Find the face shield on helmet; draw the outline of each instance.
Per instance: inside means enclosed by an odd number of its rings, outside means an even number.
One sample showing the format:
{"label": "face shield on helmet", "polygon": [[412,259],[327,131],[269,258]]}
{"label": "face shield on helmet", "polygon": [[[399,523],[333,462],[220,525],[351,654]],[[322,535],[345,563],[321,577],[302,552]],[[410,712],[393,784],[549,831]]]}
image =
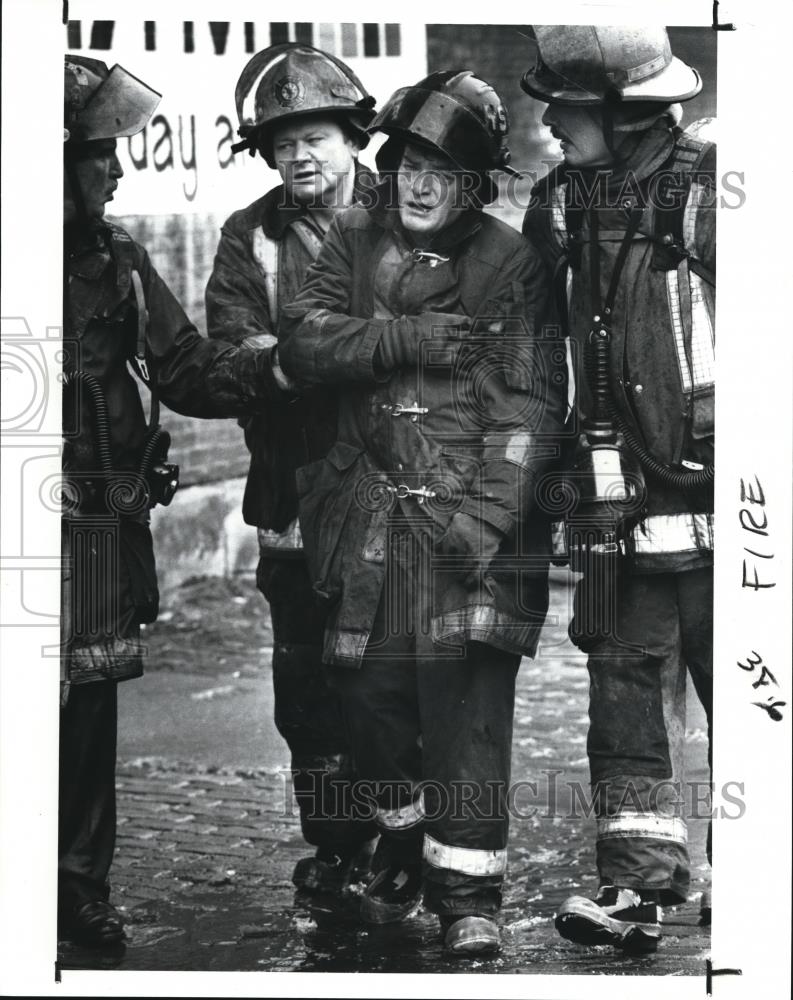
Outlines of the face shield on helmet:
{"label": "face shield on helmet", "polygon": [[507,112],[496,91],[487,83],[465,69],[432,73],[415,85],[397,90],[371,123],[369,132],[381,131],[391,137],[378,153],[377,164],[382,171],[395,170],[402,149],[408,143],[422,145],[441,153],[463,171],[478,174],[481,180],[480,199],[486,203],[495,199],[497,189],[488,172],[498,169],[515,174],[509,166],[510,154],[506,143],[509,127]]}
{"label": "face shield on helmet", "polygon": [[[66,55],[64,66],[64,169],[67,184],[64,191],[64,219],[82,226],[90,224],[104,214],[104,203],[111,198],[122,172],[114,152],[116,139],[137,134],[145,127],[162,96],[117,64],[110,71],[103,61],[77,55]],[[109,172],[106,178],[101,172],[105,169]]]}
{"label": "face shield on helmet", "polygon": [[493,88],[469,71],[447,71],[432,74],[414,86],[398,89],[370,124],[369,132],[377,131],[434,147],[465,170],[480,172],[506,167],[509,161],[509,152],[505,143],[508,132],[507,111]]}
{"label": "face shield on helmet", "polygon": [[366,128],[373,116],[374,98],[369,95],[358,78],[346,64],[323,51],[302,43],[287,43],[270,47],[254,55],[242,72],[235,91],[235,100],[239,123],[238,133],[243,140],[232,147],[234,153],[247,148],[253,156],[259,150],[270,167],[274,166],[272,151],[272,133],[274,128],[286,121],[304,116],[321,115],[335,121],[355,138],[361,149],[368,143]]}
{"label": "face shield on helmet", "polygon": [[135,135],[145,127],[161,100],[161,95],[117,64],[109,71],[103,62],[78,56],[67,56],[65,63],[64,122],[64,140],[70,143],[81,143],[104,139],[114,139]]}

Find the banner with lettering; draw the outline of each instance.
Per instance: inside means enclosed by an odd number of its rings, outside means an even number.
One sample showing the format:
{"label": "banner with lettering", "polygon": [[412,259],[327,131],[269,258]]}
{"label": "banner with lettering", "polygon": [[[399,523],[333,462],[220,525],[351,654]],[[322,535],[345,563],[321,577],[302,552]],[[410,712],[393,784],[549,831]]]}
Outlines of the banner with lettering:
{"label": "banner with lettering", "polygon": [[[161,103],[143,133],[118,141],[119,154],[126,176],[108,210],[113,216],[193,214],[224,216],[254,200],[279,180],[260,157],[231,153],[231,145],[238,139],[234,92],[239,74],[254,53],[270,45],[290,41],[303,41],[326,50],[346,61],[380,104],[395,90],[426,74],[426,30],[424,24],[283,22],[235,20],[183,20],[164,10],[162,18],[148,20],[119,5],[80,0],[70,6],[70,19],[65,27],[64,50],[103,60],[110,66],[117,63],[163,94]],[[372,165],[374,144],[361,158]]]}

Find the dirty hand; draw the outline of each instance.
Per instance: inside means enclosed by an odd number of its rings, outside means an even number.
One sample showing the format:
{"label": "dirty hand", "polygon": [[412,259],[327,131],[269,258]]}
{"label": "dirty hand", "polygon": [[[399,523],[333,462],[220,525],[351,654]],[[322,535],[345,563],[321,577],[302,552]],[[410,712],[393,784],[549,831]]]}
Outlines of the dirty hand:
{"label": "dirty hand", "polygon": [[471,325],[471,318],[460,314],[428,312],[417,316],[404,316],[390,322],[384,329],[379,342],[376,354],[377,365],[381,370],[389,372],[398,368],[415,366],[419,359],[419,346],[422,341],[431,339],[434,345],[440,346],[462,338]]}
{"label": "dirty hand", "polygon": [[490,524],[459,510],[453,517],[446,532],[439,543],[442,554],[460,557],[459,571],[466,586],[470,588],[480,581],[482,575],[488,568],[493,558],[499,550],[504,535]]}

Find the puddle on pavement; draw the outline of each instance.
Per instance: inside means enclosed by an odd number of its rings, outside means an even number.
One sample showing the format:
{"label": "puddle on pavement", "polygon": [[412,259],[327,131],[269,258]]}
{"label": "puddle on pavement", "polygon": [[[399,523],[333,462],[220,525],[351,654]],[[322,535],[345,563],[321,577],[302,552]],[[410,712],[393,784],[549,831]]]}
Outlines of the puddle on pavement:
{"label": "puddle on pavement", "polygon": [[[497,957],[463,961],[444,955],[436,918],[423,910],[402,924],[379,927],[362,926],[357,916],[357,900],[351,895],[344,905],[296,905],[269,909],[251,894],[236,894],[229,906],[219,905],[218,893],[192,893],[174,901],[139,905],[130,914],[127,946],[112,953],[93,952],[65,944],[58,949],[62,969],[76,969],[340,972],[443,972],[600,974],[696,974],[703,965],[709,937],[690,919],[680,919],[667,945],[668,957],[626,958],[609,948],[581,949],[557,937],[552,924],[553,904],[546,900],[533,904],[531,912],[509,900],[502,914],[503,952]],[[686,943],[685,956],[680,956],[680,942]]]}

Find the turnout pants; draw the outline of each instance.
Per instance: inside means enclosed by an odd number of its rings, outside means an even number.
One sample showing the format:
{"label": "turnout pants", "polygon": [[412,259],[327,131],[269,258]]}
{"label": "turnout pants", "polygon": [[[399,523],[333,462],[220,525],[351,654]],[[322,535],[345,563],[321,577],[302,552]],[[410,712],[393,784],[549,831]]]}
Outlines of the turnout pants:
{"label": "turnout pants", "polygon": [[[690,879],[684,804],[687,800],[684,770],[686,714],[686,668],[707,715],[709,743],[712,729],[712,630],[713,584],[712,567],[675,573],[623,574],[617,582],[614,633],[587,648],[590,679],[590,726],[587,746],[597,822],[597,864],[601,883],[629,888],[659,891],[661,903],[672,904],[686,900]],[[575,642],[582,609],[593,595],[586,595],[587,579],[579,583],[571,635]]]}
{"label": "turnout pants", "polygon": [[374,865],[381,869],[389,864],[422,865],[425,907],[443,916],[492,915],[499,910],[507,857],[509,785],[515,684],[520,657],[476,642],[458,648],[434,646],[417,615],[411,628],[396,610],[426,607],[420,598],[412,605],[410,568],[396,567],[394,587],[386,586],[360,668],[328,667],[329,676],[343,707],[358,776],[356,804],[376,806],[376,824],[382,837]]}
{"label": "turnout pants", "polygon": [[351,856],[376,833],[373,824],[351,818],[348,807],[350,797],[349,786],[353,778],[350,751],[338,699],[328,686],[322,661],[324,618],[317,606],[304,559],[295,557],[277,558],[261,555],[257,572],[257,585],[270,605],[273,633],[273,677],[275,704],[275,725],[290,749],[294,791],[299,808],[303,837],[310,845],[344,856]]}
{"label": "turnout pants", "polygon": [[109,898],[108,874],[114,855],[116,823],[115,778],[117,717],[117,684],[114,680],[72,685],[66,706],[62,708],[60,722],[58,902],[62,912],[86,902]]}

